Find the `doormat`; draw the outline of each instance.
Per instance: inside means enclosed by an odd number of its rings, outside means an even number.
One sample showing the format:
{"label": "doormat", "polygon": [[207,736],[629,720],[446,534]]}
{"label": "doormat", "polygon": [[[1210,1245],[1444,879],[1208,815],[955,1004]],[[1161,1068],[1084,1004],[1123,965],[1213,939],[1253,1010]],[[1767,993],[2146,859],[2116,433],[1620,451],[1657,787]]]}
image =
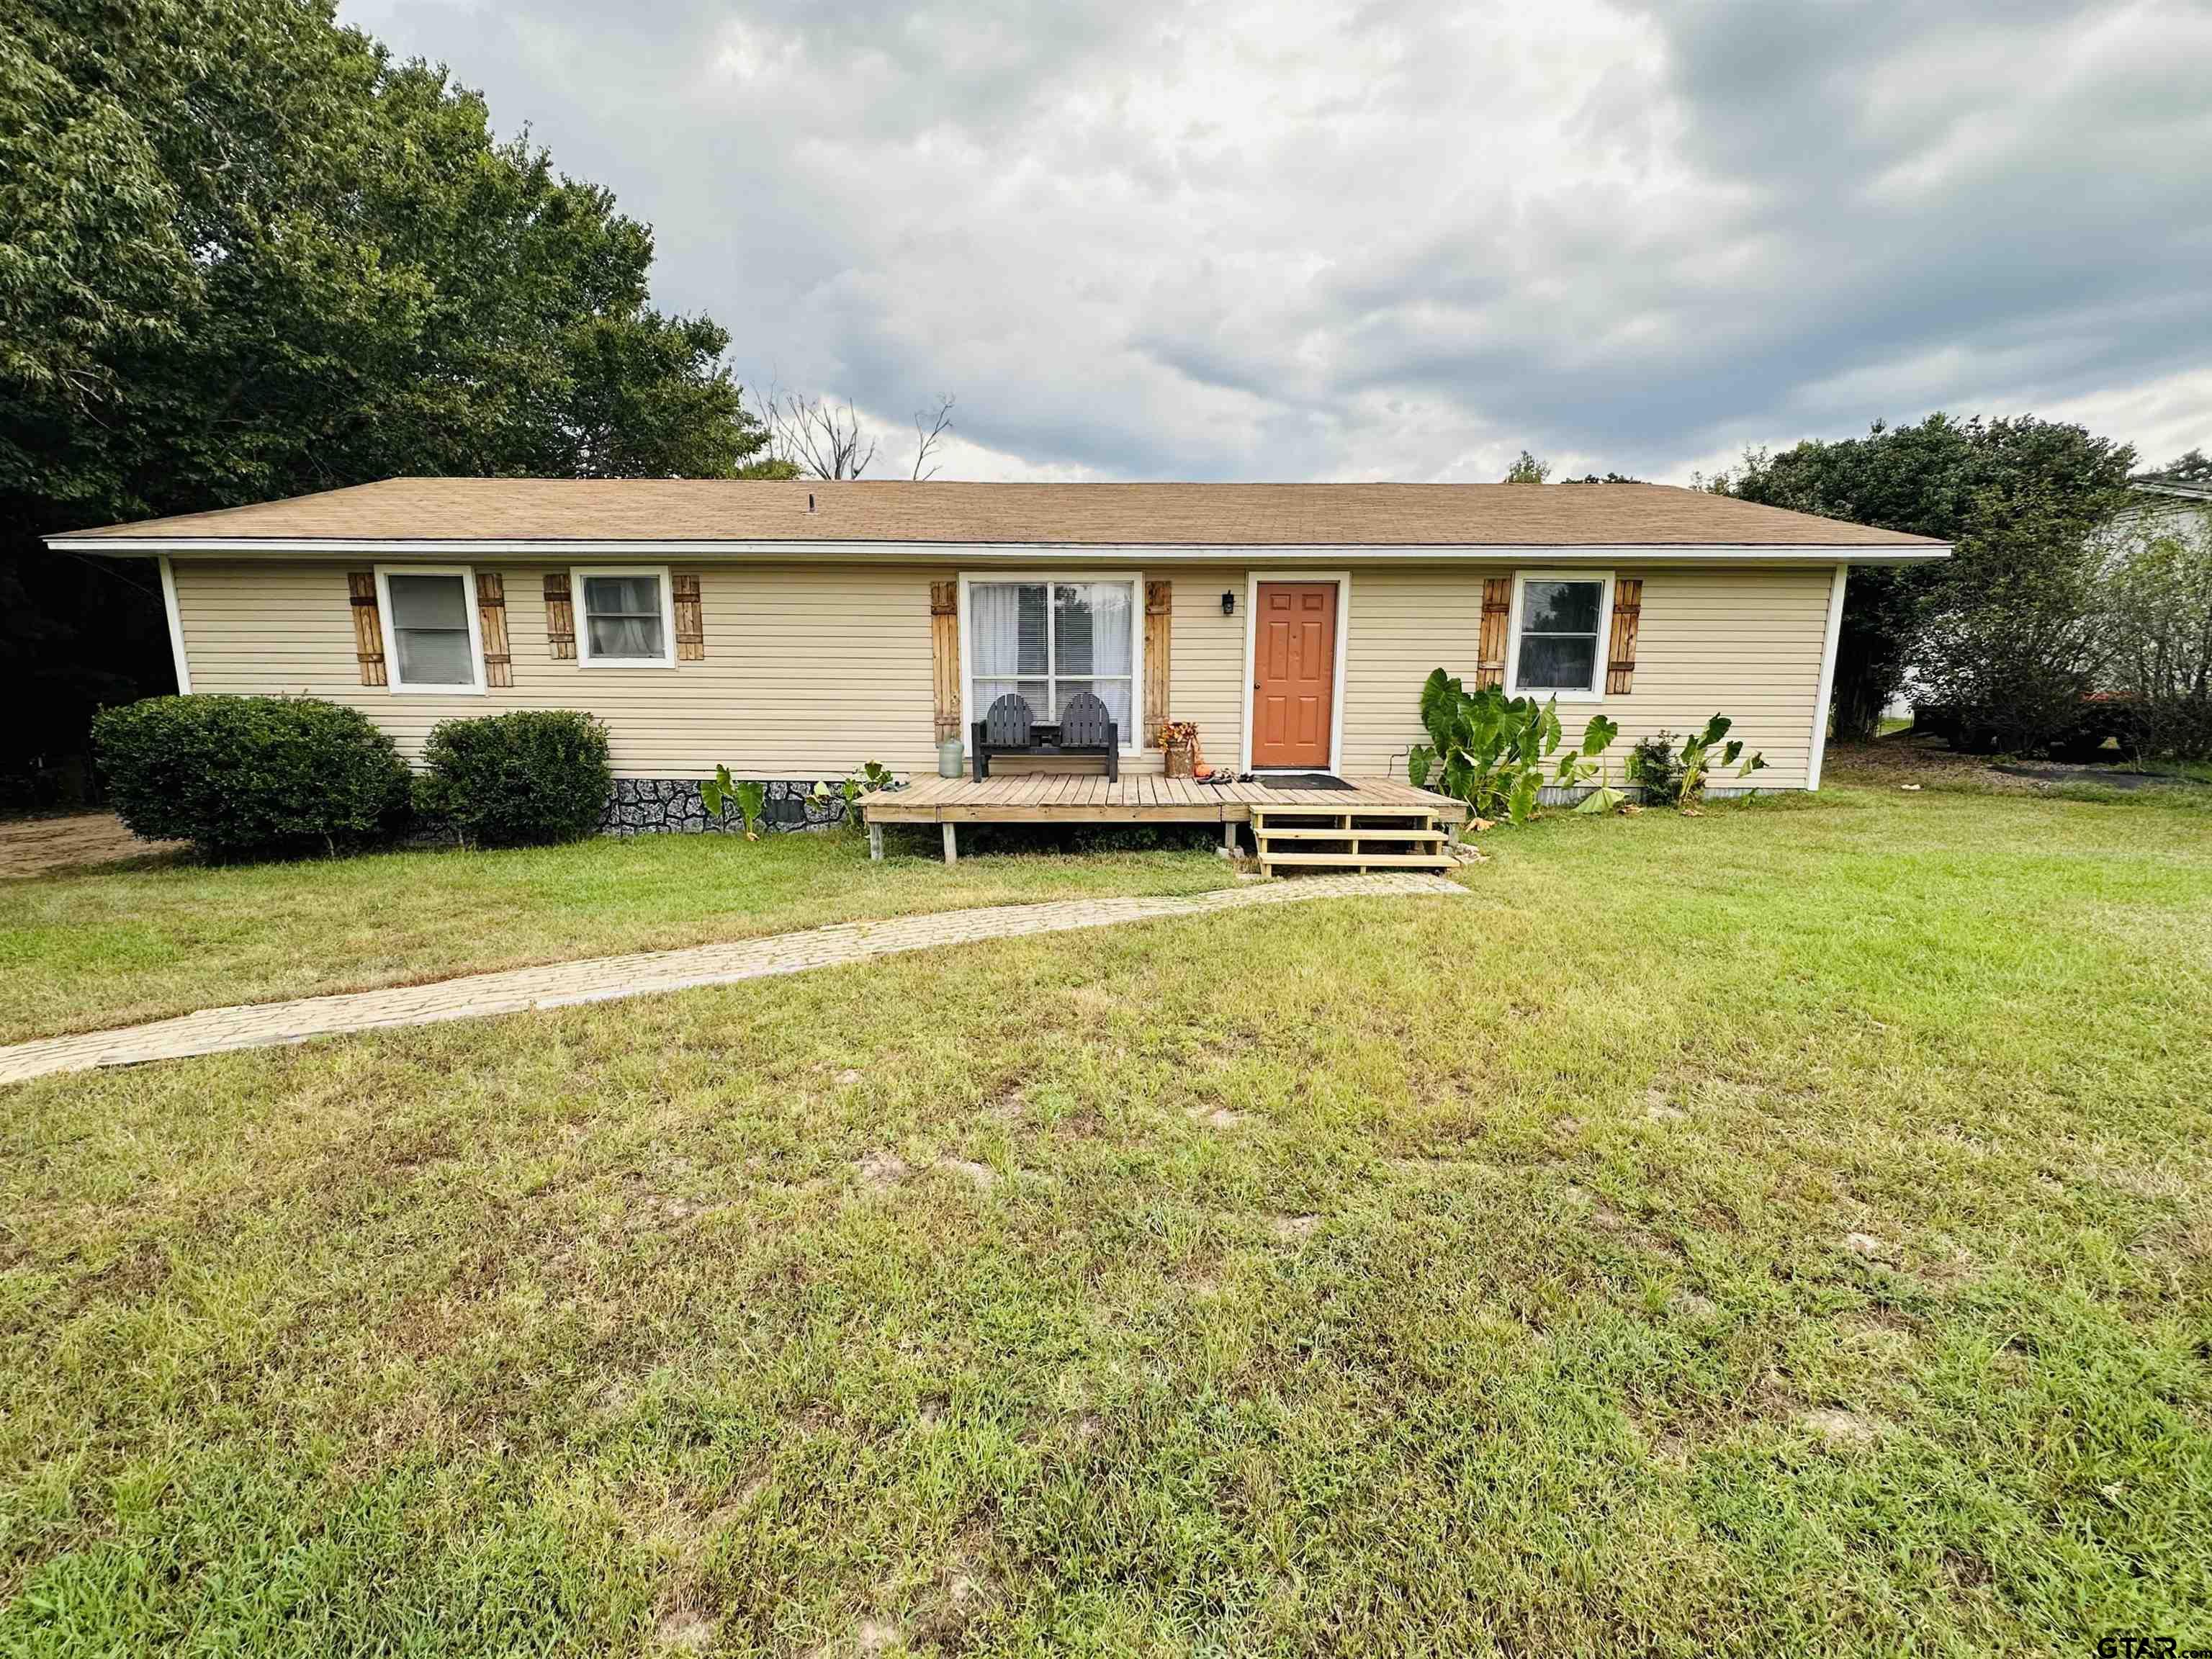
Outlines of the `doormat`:
{"label": "doormat", "polygon": [[1259,780],[1266,787],[1286,790],[1328,790],[1348,791],[1356,787],[1345,780],[1326,773],[1263,774]]}

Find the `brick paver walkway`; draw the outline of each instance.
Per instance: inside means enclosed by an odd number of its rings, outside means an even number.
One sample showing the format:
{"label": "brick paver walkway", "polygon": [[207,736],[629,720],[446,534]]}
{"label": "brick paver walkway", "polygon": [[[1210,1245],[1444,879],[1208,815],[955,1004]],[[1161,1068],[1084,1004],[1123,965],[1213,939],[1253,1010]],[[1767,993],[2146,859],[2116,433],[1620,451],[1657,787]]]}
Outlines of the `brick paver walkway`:
{"label": "brick paver walkway", "polygon": [[209,1010],[145,1024],[33,1041],[0,1048],[0,1085],[58,1073],[301,1042],[314,1036],[550,1008],[793,973],[938,946],[1332,897],[1407,895],[1465,896],[1466,890],[1438,875],[1396,873],[1310,877],[1179,896],[1097,898],[994,907],[837,925],[797,933],[667,951],[625,955],[466,976],[416,986]]}

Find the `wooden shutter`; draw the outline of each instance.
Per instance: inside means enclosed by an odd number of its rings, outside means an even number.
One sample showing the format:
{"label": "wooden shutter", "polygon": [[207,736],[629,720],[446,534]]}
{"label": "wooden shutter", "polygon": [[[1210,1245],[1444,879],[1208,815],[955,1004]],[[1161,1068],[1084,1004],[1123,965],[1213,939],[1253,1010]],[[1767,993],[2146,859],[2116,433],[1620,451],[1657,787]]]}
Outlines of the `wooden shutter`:
{"label": "wooden shutter", "polygon": [[1631,693],[1639,627],[1642,581],[1638,579],[1621,579],[1615,583],[1606,689],[1608,695],[1626,695]]}
{"label": "wooden shutter", "polygon": [[678,660],[701,660],[704,659],[703,617],[700,576],[696,573],[678,573],[672,575],[677,657]]}
{"label": "wooden shutter", "polygon": [[388,682],[380,624],[376,582],[374,571],[348,573],[360,682],[363,685],[385,686]]}
{"label": "wooden shutter", "polygon": [[961,690],[959,681],[957,583],[942,580],[930,584],[930,602],[935,740],[940,743],[960,733]]}
{"label": "wooden shutter", "polygon": [[1512,582],[1511,577],[1496,577],[1485,580],[1476,689],[1501,687],[1504,684]]}
{"label": "wooden shutter", "polygon": [[1138,747],[1153,746],[1160,726],[1170,720],[1172,585],[1170,580],[1147,580],[1145,585],[1143,732]]}
{"label": "wooden shutter", "polygon": [[549,653],[554,660],[574,660],[577,655],[570,580],[566,574],[547,574],[543,580]]}
{"label": "wooden shutter", "polygon": [[511,658],[503,586],[503,577],[499,572],[478,572],[475,577],[483,649],[485,684],[491,689],[512,685]]}

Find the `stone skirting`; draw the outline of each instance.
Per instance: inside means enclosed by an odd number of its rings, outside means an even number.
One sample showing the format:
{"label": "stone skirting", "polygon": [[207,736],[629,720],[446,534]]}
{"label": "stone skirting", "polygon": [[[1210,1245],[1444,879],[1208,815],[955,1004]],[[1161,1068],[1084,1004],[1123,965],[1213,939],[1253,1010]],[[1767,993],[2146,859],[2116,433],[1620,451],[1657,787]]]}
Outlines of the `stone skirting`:
{"label": "stone skirting", "polygon": [[[718,820],[708,811],[696,779],[617,779],[600,823],[600,833],[621,836],[667,833],[742,833],[742,824],[734,810]],[[759,822],[762,832],[828,829],[843,822],[847,815],[843,797],[836,792],[838,780],[827,780],[833,793],[823,799],[814,798],[812,781],[764,781],[766,797]]]}
{"label": "stone skirting", "polygon": [[[621,836],[650,834],[742,833],[742,825],[734,811],[717,820],[706,811],[699,781],[679,779],[617,779],[600,823],[600,833]],[[846,807],[836,780],[827,780],[833,793],[817,799],[812,781],[764,781],[766,798],[759,826],[763,833],[831,828],[846,821]],[[1588,788],[1564,789],[1547,785],[1540,791],[1539,802],[1545,806],[1571,807],[1590,793]],[[1705,791],[1709,799],[1721,799],[1774,791],[1714,786]],[[1632,799],[1640,798],[1642,790],[1632,784],[1622,791]]]}

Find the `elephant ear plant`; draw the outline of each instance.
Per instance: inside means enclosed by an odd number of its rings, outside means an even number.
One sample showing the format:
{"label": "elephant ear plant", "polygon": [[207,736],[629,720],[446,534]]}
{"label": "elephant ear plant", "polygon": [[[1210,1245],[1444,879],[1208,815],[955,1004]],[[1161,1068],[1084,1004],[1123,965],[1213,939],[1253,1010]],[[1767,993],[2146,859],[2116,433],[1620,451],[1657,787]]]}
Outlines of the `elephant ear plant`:
{"label": "elephant ear plant", "polygon": [[1540,704],[1531,698],[1509,698],[1497,687],[1467,692],[1460,678],[1433,670],[1421,691],[1421,714],[1430,741],[1408,752],[1408,778],[1416,787],[1427,787],[1432,776],[1443,791],[1467,803],[1476,819],[1524,823],[1536,814],[1540,791],[1548,781],[1572,788],[1600,779],[1599,793],[1620,798],[1602,786],[1602,768],[1597,758],[1617,736],[1618,727],[1601,714],[1589,722],[1581,744],[1551,766],[1564,737],[1554,699]]}
{"label": "elephant ear plant", "polygon": [[1680,778],[1676,787],[1681,811],[1695,814],[1714,768],[1733,768],[1735,777],[1747,777],[1767,766],[1761,753],[1741,758],[1744,744],[1735,738],[1722,743],[1733,722],[1727,717],[1716,713],[1703,729],[1685,740],[1680,759]]}
{"label": "elephant ear plant", "polygon": [[714,777],[701,785],[702,801],[709,814],[717,818],[726,817],[733,806],[739,815],[744,835],[748,841],[758,841],[758,828],[766,800],[765,785],[757,781],[734,781],[726,765],[718,765]]}
{"label": "elephant ear plant", "polygon": [[1619,736],[1618,724],[1601,714],[1594,716],[1588,724],[1581,744],[1560,757],[1555,781],[1557,787],[1566,788],[1589,787],[1589,792],[1572,809],[1578,813],[1593,814],[1613,811],[1621,806],[1627,799],[1623,792],[1607,782],[1602,761],[1599,758]]}
{"label": "elephant ear plant", "polygon": [[890,788],[894,781],[890,770],[877,762],[869,760],[861,769],[837,782],[834,787],[826,781],[817,781],[811,793],[816,801],[825,801],[834,799],[842,799],[847,822],[853,823],[855,804],[864,795]]}

